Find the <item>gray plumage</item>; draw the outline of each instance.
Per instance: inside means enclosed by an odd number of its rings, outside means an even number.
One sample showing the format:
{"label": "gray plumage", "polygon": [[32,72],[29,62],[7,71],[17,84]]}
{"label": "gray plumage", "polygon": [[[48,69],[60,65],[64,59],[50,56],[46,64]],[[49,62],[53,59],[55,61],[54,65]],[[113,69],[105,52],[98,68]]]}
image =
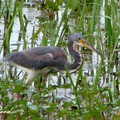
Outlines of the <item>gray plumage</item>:
{"label": "gray plumage", "polygon": [[[75,60],[71,63],[70,64],[67,60],[67,57],[63,50],[61,48],[53,46],[39,47],[33,48],[26,50],[20,51],[22,52],[17,52],[11,53],[7,55],[3,58],[4,61],[9,63],[11,65],[18,67],[28,73],[28,77],[24,84],[26,84],[33,80],[38,74],[41,74],[42,76],[46,76],[50,73],[52,72],[56,72],[65,70],[65,66],[68,70],[74,70],[79,68],[80,67],[82,58],[80,54],[74,49],[75,43],[79,44],[81,45],[83,44],[80,44],[80,39],[85,40],[83,36],[81,34],[75,33],[69,36],[68,37],[68,49],[71,55],[74,59]],[[85,43],[88,45],[89,45],[87,42]],[[90,46],[92,48],[89,48],[95,50]]]}

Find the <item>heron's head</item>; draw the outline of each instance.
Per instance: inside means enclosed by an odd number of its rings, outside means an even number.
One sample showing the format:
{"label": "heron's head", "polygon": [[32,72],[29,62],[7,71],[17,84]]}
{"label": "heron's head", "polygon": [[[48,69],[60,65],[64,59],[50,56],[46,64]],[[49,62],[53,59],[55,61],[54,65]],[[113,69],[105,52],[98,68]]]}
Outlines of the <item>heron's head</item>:
{"label": "heron's head", "polygon": [[69,40],[70,40],[75,43],[75,44],[86,48],[96,52],[97,53],[101,56],[103,57],[103,55],[91,45],[87,42],[83,35],[82,35],[79,33],[75,33],[69,36]]}

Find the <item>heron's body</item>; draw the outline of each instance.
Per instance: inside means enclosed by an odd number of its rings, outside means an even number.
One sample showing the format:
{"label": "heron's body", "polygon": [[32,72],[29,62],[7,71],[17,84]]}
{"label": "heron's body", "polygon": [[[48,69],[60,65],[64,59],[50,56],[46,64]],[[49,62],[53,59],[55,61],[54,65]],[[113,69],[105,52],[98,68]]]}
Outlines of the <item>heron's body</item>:
{"label": "heron's body", "polygon": [[39,47],[33,48],[26,50],[25,50],[21,52],[15,52],[7,55],[4,59],[4,61],[9,62],[9,64],[19,68],[23,70],[28,73],[28,79],[25,83],[29,82],[36,76],[39,74],[41,74],[43,76],[47,75],[52,72],[56,72],[64,70],[64,66],[67,61],[67,58],[64,52],[61,48],[52,46],[48,47]]}
{"label": "heron's body", "polygon": [[[83,40],[83,38],[81,34],[79,34],[75,33],[75,34],[69,36],[68,47],[68,49],[70,53],[74,59],[73,63],[69,63],[67,60],[67,57],[63,50],[61,48],[53,46],[41,47],[32,48],[27,50],[24,50],[20,52],[17,52],[11,53],[5,56],[3,60],[13,66],[18,67],[28,73],[28,77],[26,81],[24,83],[26,84],[30,82],[32,80],[39,74],[40,74],[43,76],[47,76],[49,73],[61,71],[65,70],[65,66],[68,70],[72,70],[77,69],[80,67],[82,58],[80,54],[75,50],[74,46],[77,45],[74,43],[79,43],[79,40]],[[96,51],[97,53],[96,49],[92,48],[87,42],[82,41],[82,43],[81,45],[87,44],[87,47]]]}
{"label": "heron's body", "polygon": [[55,67],[57,70],[57,68],[61,70],[65,69],[64,68],[64,65],[67,60],[66,56],[64,52],[61,48],[57,47],[35,47],[37,48],[33,48],[26,50],[21,51],[23,52],[18,52],[12,53],[6,56],[6,57],[10,64],[14,64],[17,65],[33,70],[40,70],[47,67]]}

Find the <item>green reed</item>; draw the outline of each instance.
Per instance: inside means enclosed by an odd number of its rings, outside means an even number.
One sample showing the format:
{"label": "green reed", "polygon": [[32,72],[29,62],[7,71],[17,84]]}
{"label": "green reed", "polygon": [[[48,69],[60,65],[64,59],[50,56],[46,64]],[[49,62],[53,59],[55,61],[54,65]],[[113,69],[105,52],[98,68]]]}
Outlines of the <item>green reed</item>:
{"label": "green reed", "polygon": [[20,30],[22,33],[22,37],[24,42],[23,49],[26,49],[27,44],[26,39],[26,29],[28,21],[25,19],[23,12],[23,7],[24,3],[23,5],[24,1],[25,0],[23,0],[21,1],[17,3],[17,2],[16,0],[16,4],[18,4],[18,12],[20,24]]}
{"label": "green reed", "polygon": [[106,15],[105,20],[105,30],[107,31],[106,34],[107,39],[108,37],[107,42],[107,46],[109,50],[114,47],[116,43],[118,40],[119,39],[115,39],[118,37],[117,33],[118,35],[117,27],[118,29],[117,24],[119,24],[118,21],[117,14],[116,5],[114,0],[112,0],[110,5],[107,0],[106,2],[105,0],[105,9],[106,7],[105,12],[105,17]]}
{"label": "green reed", "polygon": [[14,22],[14,19],[16,14],[11,15],[12,9],[12,2],[14,1],[10,0],[12,1],[9,0],[8,3],[6,0],[5,3],[4,7],[5,7],[3,12],[4,22],[4,36],[3,40],[4,38],[3,46],[4,50],[4,54],[9,53],[9,49],[10,39],[11,35]]}
{"label": "green reed", "polygon": [[118,40],[120,32],[119,31],[119,26],[120,24],[118,15],[120,14],[117,12],[116,4],[114,0],[112,0],[110,5],[109,3],[108,5],[108,1],[105,1],[105,25],[106,37],[107,47],[106,45],[108,52],[108,57],[110,61],[109,62],[109,70],[113,68],[112,61],[115,60],[115,57],[118,57],[116,53],[113,51],[116,51],[118,44]]}
{"label": "green reed", "polygon": [[73,91],[75,95],[76,99],[76,103],[78,106],[79,114],[82,115],[81,108],[80,109],[81,102],[79,98],[79,95],[78,94],[76,84],[75,86],[72,78],[72,77],[67,69],[66,68],[66,73],[70,81],[71,86],[73,89]]}
{"label": "green reed", "polygon": [[[15,2],[11,0],[7,1],[5,1],[5,3],[4,8],[2,12],[4,13],[2,14],[4,18],[4,36],[3,40],[4,38],[3,46],[4,50],[4,54],[9,53],[10,51],[10,41],[13,27],[15,19],[17,14],[19,15],[20,23],[21,28],[20,29],[22,33],[22,37],[24,41],[24,48],[26,48],[26,40],[25,35],[26,29],[25,31],[26,27],[27,26],[24,26],[25,21],[23,21],[23,18],[24,20],[22,11],[23,5],[23,1],[19,2],[20,1],[15,1]],[[14,5],[14,9],[13,7]]]}

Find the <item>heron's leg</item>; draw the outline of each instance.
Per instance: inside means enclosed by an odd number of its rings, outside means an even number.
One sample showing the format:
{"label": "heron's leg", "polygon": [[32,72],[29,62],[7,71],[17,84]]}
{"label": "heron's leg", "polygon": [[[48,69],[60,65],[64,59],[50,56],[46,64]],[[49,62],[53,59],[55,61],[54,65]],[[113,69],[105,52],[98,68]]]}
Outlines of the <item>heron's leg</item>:
{"label": "heron's leg", "polygon": [[[38,87],[40,95],[42,93],[43,93],[46,88],[47,76],[48,75],[42,75],[40,78],[39,82],[41,83],[37,84],[34,85],[37,87]],[[38,83],[38,81],[36,82]]]}
{"label": "heron's leg", "polygon": [[42,83],[45,87],[46,86],[47,78],[49,76],[46,75],[44,76],[42,76]]}
{"label": "heron's leg", "polygon": [[39,73],[35,71],[31,71],[30,73],[29,71],[27,78],[24,82],[25,85],[27,85],[31,82],[33,81],[33,80]]}

